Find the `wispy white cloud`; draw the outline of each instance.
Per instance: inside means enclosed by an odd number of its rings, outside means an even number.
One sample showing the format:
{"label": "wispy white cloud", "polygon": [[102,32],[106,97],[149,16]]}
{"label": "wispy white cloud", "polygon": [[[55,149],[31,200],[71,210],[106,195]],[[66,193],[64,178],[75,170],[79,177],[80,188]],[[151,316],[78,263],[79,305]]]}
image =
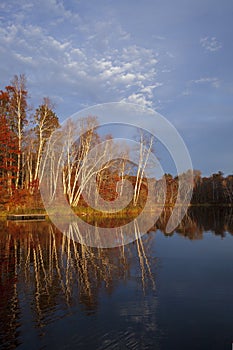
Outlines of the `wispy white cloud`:
{"label": "wispy white cloud", "polygon": [[210,37],[206,36],[208,37],[203,37],[200,39],[200,43],[203,48],[207,51],[211,52],[215,52],[221,49],[222,47],[222,43],[217,40],[216,37]]}
{"label": "wispy white cloud", "polygon": [[22,23],[35,22],[40,22],[44,24],[50,25],[54,25],[55,21],[62,22],[66,20],[72,20],[70,21],[81,19],[77,13],[72,13],[66,6],[65,2],[58,0],[42,0],[38,1],[24,0],[19,1],[15,0],[11,0],[2,4],[2,9],[4,12],[5,17],[7,16],[11,18],[15,21]]}
{"label": "wispy white cloud", "polygon": [[219,78],[215,77],[200,77],[202,78],[195,79],[188,81],[185,88],[181,94],[181,96],[190,96],[193,94],[194,90],[194,86],[202,85],[206,85],[207,88],[213,88],[217,89],[220,88],[221,84],[221,82]]}
{"label": "wispy white cloud", "polygon": [[[62,95],[71,93],[67,96],[75,96],[85,104],[90,104],[127,99],[135,99],[152,106],[155,100],[154,89],[161,84],[158,78],[158,66],[160,59],[157,49],[145,47],[141,44],[136,44],[131,34],[124,27],[120,21],[107,11],[103,16],[90,18],[86,16],[80,16],[83,6],[80,1],[67,3],[60,0],[43,0],[39,2],[28,0],[19,1],[13,0],[5,3],[4,10],[6,20],[0,27],[0,46],[2,61],[6,61],[16,70],[11,74],[26,73],[30,89],[34,87],[38,94],[46,94],[56,96],[59,104]],[[163,37],[159,37],[161,42],[166,39]],[[36,94],[32,90],[32,95]]]}
{"label": "wispy white cloud", "polygon": [[[157,79],[157,71],[158,55],[154,50],[128,43],[127,47],[119,45],[112,48],[110,44],[104,44],[101,51],[93,46],[91,46],[89,41],[82,41],[81,45],[77,44],[78,40],[71,37],[66,39],[55,37],[38,25],[15,23],[0,28],[0,40],[4,53],[6,59],[11,61],[13,66],[29,75],[29,80],[33,85],[46,87],[46,92],[54,94],[55,89],[59,98],[61,91],[72,91],[72,95],[80,96],[90,103],[100,103],[114,100],[131,99],[137,97],[137,101],[144,103],[145,99],[148,104],[152,105],[153,97],[153,89],[160,85]],[[118,34],[116,31],[115,39],[117,42]],[[109,41],[107,33],[105,42]],[[120,26],[119,30],[122,35]]]}
{"label": "wispy white cloud", "polygon": [[220,86],[220,80],[216,77],[204,77],[194,80],[192,80],[191,83],[198,84],[209,84],[213,87],[215,88],[219,88]]}
{"label": "wispy white cloud", "polygon": [[190,96],[191,94],[191,90],[188,88],[186,88],[181,94],[181,96]]}

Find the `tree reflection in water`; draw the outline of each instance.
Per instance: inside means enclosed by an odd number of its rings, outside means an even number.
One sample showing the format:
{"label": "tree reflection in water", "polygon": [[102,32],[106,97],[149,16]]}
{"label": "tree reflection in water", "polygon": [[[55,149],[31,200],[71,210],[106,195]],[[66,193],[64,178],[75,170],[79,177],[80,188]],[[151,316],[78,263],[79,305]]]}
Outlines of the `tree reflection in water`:
{"label": "tree reflection in water", "polygon": [[[136,219],[134,222],[135,242],[127,245],[109,249],[88,247],[80,244],[59,232],[50,222],[28,222],[24,223],[0,222],[0,267],[1,271],[0,280],[0,320],[0,339],[4,349],[12,349],[18,346],[22,341],[20,334],[21,320],[25,317],[42,336],[46,325],[69,314],[75,308],[80,308],[86,315],[95,314],[98,309],[101,294],[110,295],[118,288],[134,281],[143,294],[152,293],[156,290],[156,260],[152,247],[156,230],[165,230],[166,224],[171,213],[166,211],[149,233],[141,237]],[[226,231],[233,234],[233,213],[232,208],[191,208],[175,232],[190,239],[202,239],[204,231],[211,231],[215,234],[224,237]],[[151,313],[152,307],[146,299],[141,312],[142,316]],[[148,329],[156,329],[156,321],[148,320]],[[70,236],[77,234],[77,227],[70,227]]]}
{"label": "tree reflection in water", "polygon": [[[53,320],[59,304],[59,318],[77,304],[82,304],[87,315],[95,312],[98,306],[98,296],[103,291],[110,295],[120,282],[126,283],[135,273],[138,286],[142,285],[142,290],[146,293],[146,287],[155,289],[155,280],[150,266],[151,262],[149,254],[150,236],[141,237],[135,221],[135,244],[108,249],[87,247],[76,242],[60,232],[49,222],[28,222],[24,223],[8,222],[2,225],[0,239],[1,265],[1,339],[4,345],[10,343],[13,348],[21,342],[17,332],[20,314],[22,315],[21,304],[28,303],[32,316],[32,321],[43,334],[43,327]],[[26,289],[25,295],[29,296],[31,300],[24,300],[23,294]]]}

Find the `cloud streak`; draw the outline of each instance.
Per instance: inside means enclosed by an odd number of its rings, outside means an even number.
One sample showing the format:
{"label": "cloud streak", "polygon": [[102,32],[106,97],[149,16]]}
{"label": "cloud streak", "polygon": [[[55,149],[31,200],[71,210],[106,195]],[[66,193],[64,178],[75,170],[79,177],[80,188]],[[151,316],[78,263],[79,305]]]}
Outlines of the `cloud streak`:
{"label": "cloud streak", "polygon": [[194,80],[192,80],[191,83],[198,84],[209,84],[213,87],[215,88],[219,88],[220,86],[220,80],[216,77],[204,77]]}
{"label": "cloud streak", "polygon": [[206,36],[201,38],[200,41],[201,46],[207,51],[211,52],[215,52],[221,49],[222,47],[222,43],[217,40],[216,37],[210,37]]}

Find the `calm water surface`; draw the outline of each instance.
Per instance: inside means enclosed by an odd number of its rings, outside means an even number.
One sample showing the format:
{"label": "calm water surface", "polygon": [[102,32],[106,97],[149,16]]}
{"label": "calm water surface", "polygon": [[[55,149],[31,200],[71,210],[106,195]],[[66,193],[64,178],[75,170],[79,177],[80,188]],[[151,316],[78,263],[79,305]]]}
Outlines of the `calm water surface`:
{"label": "calm water surface", "polygon": [[210,209],[193,210],[176,232],[168,236],[164,235],[162,222],[142,238],[127,246],[111,249],[89,248],[73,242],[59,232],[48,222],[21,223],[0,222],[0,349],[167,349],[206,349],[231,349],[233,339],[233,209]]}

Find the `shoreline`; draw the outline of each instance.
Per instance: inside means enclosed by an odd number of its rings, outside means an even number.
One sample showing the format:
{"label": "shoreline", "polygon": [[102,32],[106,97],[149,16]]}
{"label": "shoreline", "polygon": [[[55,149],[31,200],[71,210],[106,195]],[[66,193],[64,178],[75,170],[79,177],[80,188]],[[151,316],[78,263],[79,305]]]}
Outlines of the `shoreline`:
{"label": "shoreline", "polygon": [[[127,216],[135,217],[140,214],[143,210],[143,208],[131,208],[125,209],[116,213],[101,212],[91,209],[87,207],[80,207],[72,210],[77,215],[82,217],[86,217],[86,216],[90,217],[107,218],[111,217],[112,218],[121,218]],[[8,215],[45,215],[47,219],[49,216],[46,210],[38,208],[39,209],[21,208],[23,209],[4,211],[0,211],[0,218],[7,218]],[[197,208],[195,207],[205,208],[209,207],[210,208],[218,207],[233,208],[233,204],[229,203],[216,204],[210,203],[202,203],[198,204],[189,204],[188,208]],[[150,213],[157,210],[155,209],[160,209],[162,205],[159,205],[154,208],[151,208],[151,210],[147,210],[146,212]],[[165,209],[172,209],[175,205],[166,205],[162,207]],[[54,215],[57,214],[62,215],[59,209],[58,210],[54,209]],[[178,205],[181,207],[183,205]]]}

